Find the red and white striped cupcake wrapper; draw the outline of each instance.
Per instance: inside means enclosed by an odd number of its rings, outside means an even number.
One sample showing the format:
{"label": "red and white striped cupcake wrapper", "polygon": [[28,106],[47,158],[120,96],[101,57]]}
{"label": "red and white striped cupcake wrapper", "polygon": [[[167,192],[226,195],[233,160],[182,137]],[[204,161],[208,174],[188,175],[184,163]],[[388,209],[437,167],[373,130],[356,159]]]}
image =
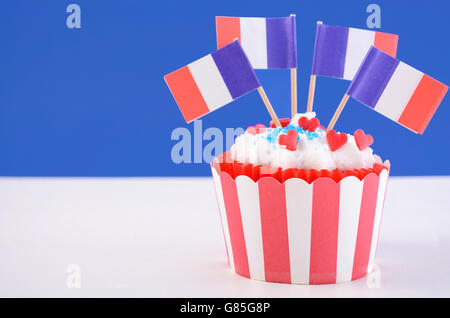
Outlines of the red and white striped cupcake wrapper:
{"label": "red and white striped cupcake wrapper", "polygon": [[338,184],[332,178],[319,178],[310,184],[299,178],[291,178],[282,183],[272,177],[263,177],[256,182],[244,175],[239,175],[234,179],[226,172],[218,171],[211,165],[229,263],[237,274],[256,280],[297,284],[325,284],[350,281],[365,276],[369,266],[373,264],[378,238],[389,172],[384,168],[379,175],[371,173],[361,180],[353,176],[344,177]]}

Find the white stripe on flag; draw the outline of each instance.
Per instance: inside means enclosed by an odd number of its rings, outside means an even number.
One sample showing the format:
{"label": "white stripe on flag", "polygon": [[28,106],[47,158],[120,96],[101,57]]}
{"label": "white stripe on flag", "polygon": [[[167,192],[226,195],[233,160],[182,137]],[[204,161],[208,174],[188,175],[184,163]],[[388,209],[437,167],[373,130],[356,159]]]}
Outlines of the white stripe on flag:
{"label": "white stripe on flag", "polygon": [[350,281],[352,278],[353,266],[357,236],[363,188],[363,182],[355,177],[347,177],[342,180],[340,184],[340,194],[338,232],[337,266],[336,281],[341,282]]}
{"label": "white stripe on flag", "polygon": [[266,18],[240,18],[240,24],[241,40],[242,46],[248,57],[254,69],[267,69],[268,65],[267,56],[267,46],[266,23]]}
{"label": "white stripe on flag", "polygon": [[374,109],[385,116],[397,122],[423,76],[423,73],[402,62],[400,62],[397,67],[383,92]]}
{"label": "white stripe on flag", "polygon": [[349,28],[347,48],[346,55],[344,71],[344,79],[348,80],[352,80],[356,73],[363,60],[369,49],[374,44],[375,38],[375,32],[371,31],[352,28]]}
{"label": "white stripe on flag", "polygon": [[188,65],[190,71],[206,103],[210,111],[212,111],[232,101],[233,100],[221,75],[211,55],[209,54],[202,58],[193,62]]}
{"label": "white stripe on flag", "polygon": [[285,189],[287,217],[289,248],[291,279],[292,284],[309,284],[310,264],[311,227],[312,213],[313,185],[299,179],[290,179],[285,182]]}
{"label": "white stripe on flag", "polygon": [[246,176],[238,176],[236,179],[236,184],[244,235],[249,267],[250,276],[252,279],[265,280],[264,260],[261,225],[258,184]]}
{"label": "white stripe on flag", "polygon": [[231,245],[230,235],[226,213],[223,194],[220,177],[215,168],[212,166],[212,172],[217,194],[219,204],[219,208],[220,216],[224,232],[225,240],[226,245],[229,258],[230,265],[233,271],[235,270],[233,253]]}
{"label": "white stripe on flag", "polygon": [[383,209],[387,184],[388,180],[388,173],[385,168],[380,174],[379,183],[375,213],[373,231],[368,266],[368,271],[370,271],[373,265],[380,230],[381,220]]}

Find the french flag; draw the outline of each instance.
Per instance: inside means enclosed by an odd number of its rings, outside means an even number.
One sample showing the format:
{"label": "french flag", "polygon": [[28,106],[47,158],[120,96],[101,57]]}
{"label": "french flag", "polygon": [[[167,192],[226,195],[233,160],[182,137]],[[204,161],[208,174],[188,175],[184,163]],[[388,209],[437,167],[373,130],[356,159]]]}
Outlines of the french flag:
{"label": "french flag", "polygon": [[362,103],[370,107],[376,111],[419,134],[423,134],[428,124],[448,90],[448,86],[438,81],[376,48],[372,46],[348,89],[347,94]]}
{"label": "french flag", "polygon": [[398,40],[398,35],[347,27],[325,25],[323,24],[317,24],[315,44],[313,60],[312,75],[331,77],[348,80],[352,80],[371,46],[374,46],[392,56],[396,56]]}
{"label": "french flag", "polygon": [[164,78],[175,100],[183,115],[186,122],[190,122],[225,105],[257,88],[261,86],[247,57],[238,41],[234,41],[226,46],[169,74],[165,75]]}
{"label": "french flag", "polygon": [[216,20],[217,44],[219,49],[238,38],[252,65],[256,69],[284,69],[297,68],[297,50],[296,27],[296,16],[278,18],[232,17],[226,17],[218,16]]}

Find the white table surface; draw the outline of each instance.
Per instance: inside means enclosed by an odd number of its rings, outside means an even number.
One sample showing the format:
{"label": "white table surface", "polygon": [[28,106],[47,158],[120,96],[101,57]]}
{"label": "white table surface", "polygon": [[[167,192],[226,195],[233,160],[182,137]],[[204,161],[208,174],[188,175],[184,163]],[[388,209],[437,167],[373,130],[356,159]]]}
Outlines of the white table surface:
{"label": "white table surface", "polygon": [[[308,286],[259,282],[240,277],[228,268],[226,255],[213,186],[211,178],[200,178],[62,179],[0,178],[0,296],[27,297],[450,297],[450,177],[391,178],[386,201],[375,272],[365,278],[353,282],[334,285]],[[80,288],[74,288],[73,279],[80,284]]]}

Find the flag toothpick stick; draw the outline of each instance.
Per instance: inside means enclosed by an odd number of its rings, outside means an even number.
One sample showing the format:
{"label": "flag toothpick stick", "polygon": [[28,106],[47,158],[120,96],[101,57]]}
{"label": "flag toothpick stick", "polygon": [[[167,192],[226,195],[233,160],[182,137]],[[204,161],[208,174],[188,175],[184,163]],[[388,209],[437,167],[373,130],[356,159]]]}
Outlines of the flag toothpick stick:
{"label": "flag toothpick stick", "polygon": [[[314,97],[315,93],[316,77],[316,75],[311,75],[310,77],[310,81],[308,97],[307,108],[307,112],[311,112],[313,108]],[[323,22],[321,21],[317,21],[317,24],[323,24]]]}
{"label": "flag toothpick stick", "polygon": [[[297,89],[297,68],[292,68],[290,69],[291,81],[291,117],[293,118],[297,113],[297,98],[298,94]],[[291,17],[296,15],[294,14],[290,14]]]}
{"label": "flag toothpick stick", "polygon": [[310,77],[310,81],[308,97],[307,108],[307,112],[311,112],[313,107],[313,103],[315,90],[316,79],[316,75],[311,75]]}
{"label": "flag toothpick stick", "polygon": [[257,88],[257,89],[268,111],[273,121],[276,125],[276,126],[280,128],[282,127],[280,122],[269,100],[262,86],[261,86]]}
{"label": "flag toothpick stick", "polygon": [[329,131],[333,128],[340,115],[346,104],[350,96],[347,94],[345,94],[340,103],[329,124],[326,131],[328,132]]}
{"label": "flag toothpick stick", "polygon": [[291,79],[291,111],[292,119],[297,113],[297,70],[296,68],[292,68],[290,69]]}

